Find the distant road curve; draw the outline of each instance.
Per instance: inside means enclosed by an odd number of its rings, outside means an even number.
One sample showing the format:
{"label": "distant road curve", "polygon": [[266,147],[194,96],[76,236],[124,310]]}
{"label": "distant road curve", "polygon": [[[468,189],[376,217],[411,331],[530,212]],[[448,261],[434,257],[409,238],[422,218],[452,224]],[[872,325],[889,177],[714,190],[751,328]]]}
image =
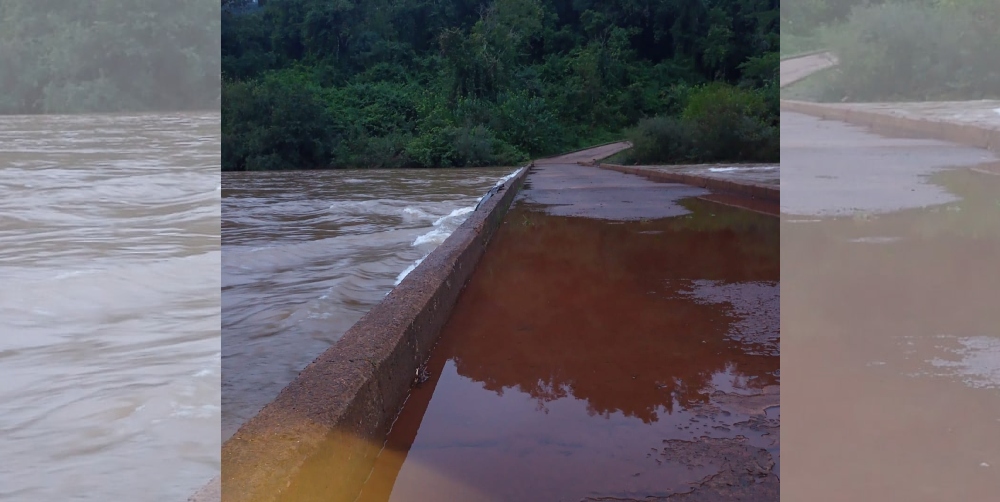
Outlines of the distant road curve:
{"label": "distant road curve", "polygon": [[780,61],[780,76],[779,83],[782,88],[807,77],[817,72],[837,65],[839,61],[835,55],[831,52],[822,52],[812,53],[800,56],[786,59]]}

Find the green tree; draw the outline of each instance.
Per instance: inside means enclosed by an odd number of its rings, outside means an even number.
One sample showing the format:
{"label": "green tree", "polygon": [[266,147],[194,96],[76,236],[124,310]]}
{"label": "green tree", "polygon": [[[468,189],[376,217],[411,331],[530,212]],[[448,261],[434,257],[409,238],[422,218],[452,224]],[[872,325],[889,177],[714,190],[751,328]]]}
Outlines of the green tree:
{"label": "green tree", "polygon": [[170,2],[155,0],[96,0],[89,2],[64,2],[57,0],[4,0],[0,5],[0,52],[3,56],[4,70],[0,77],[5,93],[0,99],[0,113],[58,113],[193,109],[217,106],[219,81],[219,53],[220,5],[212,0],[177,0]]}

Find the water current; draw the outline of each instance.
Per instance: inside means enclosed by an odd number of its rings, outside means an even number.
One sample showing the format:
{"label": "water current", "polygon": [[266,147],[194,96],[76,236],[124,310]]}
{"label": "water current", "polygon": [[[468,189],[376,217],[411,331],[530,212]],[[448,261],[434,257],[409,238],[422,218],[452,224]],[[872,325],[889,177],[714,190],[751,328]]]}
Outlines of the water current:
{"label": "water current", "polygon": [[220,366],[220,192],[219,175],[220,115],[188,114],[44,116],[10,116],[0,119],[0,438],[0,500],[182,500],[219,472]]}
{"label": "water current", "polygon": [[280,392],[302,369],[337,340],[428,254],[468,217],[484,193],[516,168],[416,170],[351,170],[268,173],[226,173],[223,178],[223,321],[223,439],[227,438]]}

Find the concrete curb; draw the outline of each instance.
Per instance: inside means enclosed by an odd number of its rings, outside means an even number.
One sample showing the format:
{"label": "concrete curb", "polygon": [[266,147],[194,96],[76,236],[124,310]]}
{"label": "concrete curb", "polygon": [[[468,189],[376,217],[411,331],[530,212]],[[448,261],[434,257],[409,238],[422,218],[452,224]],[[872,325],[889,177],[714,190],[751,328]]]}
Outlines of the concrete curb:
{"label": "concrete curb", "polygon": [[733,194],[776,203],[780,203],[780,187],[747,182],[739,182],[711,177],[695,175],[684,173],[673,173],[639,167],[599,163],[597,167],[629,174],[639,175],[658,181],[680,183],[708,189],[718,192]]}
{"label": "concrete curb", "polygon": [[916,135],[994,151],[1000,151],[1000,129],[993,129],[932,119],[925,119],[899,116],[840,105],[787,100],[780,100],[780,106],[782,110],[810,115],[829,120],[836,120],[869,127],[874,131],[886,134],[903,134]]}
{"label": "concrete curb", "polygon": [[528,166],[507,183],[501,194],[488,199],[384,299],[357,322],[341,339],[302,371],[278,396],[222,446],[222,475],[188,500],[201,501],[252,502],[290,500],[353,500],[369,474],[385,436],[405,400],[418,369],[425,362],[460,293],[530,170]]}
{"label": "concrete curb", "polygon": [[573,150],[546,157],[535,159],[531,161],[531,166],[535,162],[549,160],[554,159],[568,155],[602,147],[619,143],[628,142],[628,140],[622,139],[617,140],[601,144],[588,146],[586,147]]}
{"label": "concrete curb", "polygon": [[828,49],[816,49],[818,50],[809,51],[792,55],[782,56],[779,57],[779,62],[802,58],[825,53],[832,52]]}

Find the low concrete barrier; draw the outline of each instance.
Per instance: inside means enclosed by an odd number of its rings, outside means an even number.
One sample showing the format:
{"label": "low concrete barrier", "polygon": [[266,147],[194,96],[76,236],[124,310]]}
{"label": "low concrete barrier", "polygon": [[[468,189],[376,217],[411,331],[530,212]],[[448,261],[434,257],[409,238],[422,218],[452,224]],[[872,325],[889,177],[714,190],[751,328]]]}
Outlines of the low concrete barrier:
{"label": "low concrete barrier", "polygon": [[596,166],[605,169],[614,170],[619,172],[643,176],[658,181],[678,183],[701,187],[718,192],[733,194],[776,203],[780,203],[780,188],[756,183],[732,181],[706,176],[702,176],[685,173],[675,173],[639,167],[600,163]]}
{"label": "low concrete barrier", "polygon": [[367,478],[387,432],[403,404],[419,367],[425,362],[460,293],[530,170],[526,167],[506,184],[501,193],[488,199],[385,298],[352,327],[342,338],[303,370],[278,396],[222,446],[222,481],[214,480],[191,499],[202,501],[251,502],[298,500],[353,500]]}
{"label": "low concrete barrier", "polygon": [[810,115],[825,119],[836,120],[868,127],[877,133],[890,134],[913,135],[946,141],[1000,152],[1000,129],[994,129],[967,124],[961,124],[940,120],[905,117],[843,105],[782,100],[779,107],[783,110]]}
{"label": "low concrete barrier", "polygon": [[787,55],[779,57],[779,62],[789,61],[806,57],[829,53],[831,53],[830,49],[817,49],[815,50],[807,51],[800,53]]}

